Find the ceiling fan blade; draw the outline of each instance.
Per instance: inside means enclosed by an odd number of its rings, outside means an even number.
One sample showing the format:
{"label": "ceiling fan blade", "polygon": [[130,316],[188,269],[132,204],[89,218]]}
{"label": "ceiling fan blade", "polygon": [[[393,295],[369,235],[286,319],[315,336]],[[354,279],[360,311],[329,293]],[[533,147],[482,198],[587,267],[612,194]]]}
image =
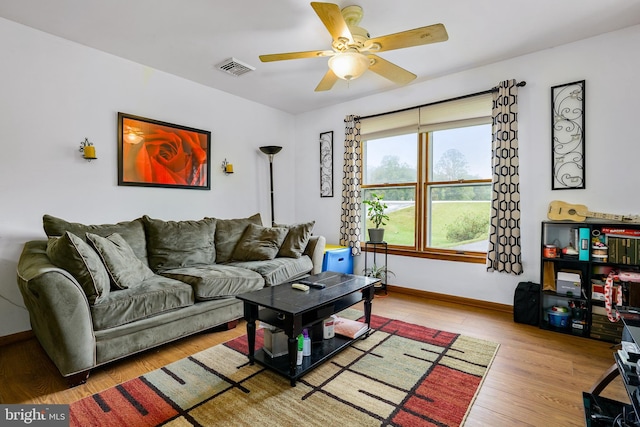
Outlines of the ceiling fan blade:
{"label": "ceiling fan blade", "polygon": [[341,11],[338,5],[331,3],[311,2],[312,7],[323,23],[331,35],[334,41],[340,38],[346,38],[350,43],[354,42],[353,37],[341,13]]}
{"label": "ceiling fan blade", "polygon": [[315,91],[327,91],[331,89],[334,85],[337,82],[338,78],[331,69],[329,69],[315,89]]}
{"label": "ceiling fan blade", "polygon": [[373,60],[369,68],[372,71],[388,79],[397,84],[407,84],[416,78],[416,75],[400,67],[373,54],[370,54],[366,56]]}
{"label": "ceiling fan blade", "polygon": [[443,24],[435,24],[428,26],[422,27],[406,31],[370,39],[365,45],[365,47],[378,45],[381,47],[374,51],[379,52],[416,46],[444,41],[448,40],[448,34]]}
{"label": "ceiling fan blade", "polygon": [[274,54],[260,55],[259,57],[262,62],[269,62],[285,60],[298,59],[307,58],[326,57],[331,56],[335,54],[335,52],[331,50],[319,50],[317,51],[308,51],[298,52],[282,53]]}

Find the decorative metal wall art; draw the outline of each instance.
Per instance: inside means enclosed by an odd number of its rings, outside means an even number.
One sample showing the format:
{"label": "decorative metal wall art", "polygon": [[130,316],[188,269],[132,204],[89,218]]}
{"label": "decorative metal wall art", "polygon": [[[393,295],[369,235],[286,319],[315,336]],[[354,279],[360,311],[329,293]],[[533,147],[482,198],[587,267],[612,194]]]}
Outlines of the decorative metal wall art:
{"label": "decorative metal wall art", "polygon": [[585,189],[585,80],[584,80],[551,87],[552,117],[552,190],[561,189]]}
{"label": "decorative metal wall art", "polygon": [[333,131],[320,133],[320,197],[333,197]]}

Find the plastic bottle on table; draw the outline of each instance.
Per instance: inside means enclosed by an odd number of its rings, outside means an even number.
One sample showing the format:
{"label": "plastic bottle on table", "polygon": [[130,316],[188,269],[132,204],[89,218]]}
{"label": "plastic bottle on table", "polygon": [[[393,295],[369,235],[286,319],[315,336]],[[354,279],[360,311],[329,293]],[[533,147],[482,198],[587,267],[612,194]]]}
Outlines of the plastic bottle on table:
{"label": "plastic bottle on table", "polygon": [[311,341],[307,329],[303,329],[303,356],[310,356],[311,354]]}
{"label": "plastic bottle on table", "polygon": [[303,359],[303,336],[301,333],[298,337],[297,357],[297,361],[296,364],[298,365],[302,365]]}
{"label": "plastic bottle on table", "polygon": [[336,317],[337,316],[333,315],[323,321],[323,338],[326,339],[330,339],[334,337],[334,325]]}

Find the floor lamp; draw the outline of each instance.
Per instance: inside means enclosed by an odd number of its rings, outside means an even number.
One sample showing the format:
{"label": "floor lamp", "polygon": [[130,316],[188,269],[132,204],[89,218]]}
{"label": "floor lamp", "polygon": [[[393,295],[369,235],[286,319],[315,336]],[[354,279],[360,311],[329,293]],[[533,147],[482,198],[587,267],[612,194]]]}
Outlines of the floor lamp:
{"label": "floor lamp", "polygon": [[273,177],[273,159],[274,155],[278,153],[282,150],[282,146],[263,146],[259,147],[262,152],[268,155],[269,159],[270,167],[270,187],[271,209],[271,222],[272,226],[275,226],[274,213],[274,200]]}

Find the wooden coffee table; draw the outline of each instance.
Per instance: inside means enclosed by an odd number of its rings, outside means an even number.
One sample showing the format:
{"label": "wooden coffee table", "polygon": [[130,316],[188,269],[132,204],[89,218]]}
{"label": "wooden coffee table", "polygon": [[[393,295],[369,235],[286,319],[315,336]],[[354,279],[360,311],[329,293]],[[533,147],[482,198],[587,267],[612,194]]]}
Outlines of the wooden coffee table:
{"label": "wooden coffee table", "polygon": [[[330,316],[364,300],[365,323],[370,324],[372,301],[374,297],[374,286],[380,279],[332,272],[323,272],[298,282],[312,281],[324,284],[325,288],[320,289],[311,287],[307,292],[292,289],[291,282],[236,296],[244,302],[244,317],[247,322],[248,356],[251,364],[258,363],[277,372],[290,379],[291,385],[295,386],[297,379],[348,346],[354,340],[336,334],[332,339],[322,339],[322,321]],[[263,349],[255,351],[256,321],[261,321],[283,330],[288,338],[288,355],[273,358],[266,354]],[[310,329],[313,339],[311,356],[304,358],[302,365],[296,365],[297,339],[304,328]],[[369,336],[367,332],[360,337]]]}

